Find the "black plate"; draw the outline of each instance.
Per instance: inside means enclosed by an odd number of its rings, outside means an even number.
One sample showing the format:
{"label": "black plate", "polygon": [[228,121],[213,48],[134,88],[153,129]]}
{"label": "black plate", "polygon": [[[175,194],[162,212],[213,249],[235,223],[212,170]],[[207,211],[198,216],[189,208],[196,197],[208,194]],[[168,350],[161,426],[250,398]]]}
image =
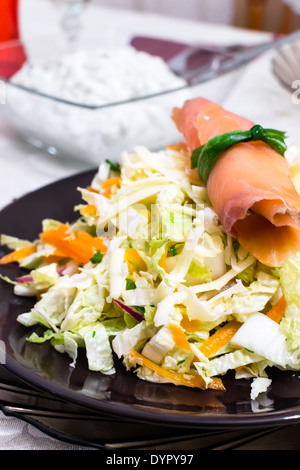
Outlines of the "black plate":
{"label": "black plate", "polygon": [[[10,284],[0,281],[0,340],[5,344],[5,368],[32,385],[68,401],[108,415],[144,422],[198,429],[214,429],[275,426],[300,422],[300,374],[292,372],[269,371],[273,382],[267,396],[267,401],[262,402],[259,412],[253,410],[250,398],[250,382],[245,380],[235,380],[231,373],[223,379],[227,391],[204,391],[166,384],[147,383],[137,378],[133,372],[127,372],[120,362],[116,360],[117,373],[112,376],[107,376],[88,370],[85,355],[83,350],[75,368],[70,367],[70,359],[65,355],[59,353],[47,344],[37,345],[25,341],[32,331],[15,322],[17,315],[30,309],[34,302],[30,298],[15,297]],[[37,237],[41,229],[41,221],[45,218],[54,218],[64,222],[73,220],[75,216],[72,208],[81,201],[77,186],[88,186],[96,170],[72,176],[49,185],[27,195],[15,201],[0,212],[0,232],[32,240]],[[0,273],[13,278],[20,273],[15,265],[1,267]],[[266,403],[267,409],[262,408]]]}

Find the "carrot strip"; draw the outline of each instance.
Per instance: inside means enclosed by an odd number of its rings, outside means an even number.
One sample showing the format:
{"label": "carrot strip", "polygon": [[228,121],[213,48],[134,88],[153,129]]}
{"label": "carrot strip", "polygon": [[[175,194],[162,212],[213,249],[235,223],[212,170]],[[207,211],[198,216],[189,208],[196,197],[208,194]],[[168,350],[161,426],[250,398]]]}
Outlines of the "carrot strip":
{"label": "carrot strip", "polygon": [[86,242],[79,237],[81,237],[81,233],[77,233],[79,234],[73,239],[69,240],[69,249],[73,250],[86,262],[94,255],[96,251],[100,251],[103,255],[104,253],[104,246],[102,242],[99,245],[98,240],[98,239],[93,240],[93,237],[91,237],[91,240]]}
{"label": "carrot strip", "polygon": [[98,191],[91,186],[88,186],[86,189],[91,192],[98,193]]}
{"label": "carrot strip", "polygon": [[69,226],[66,224],[62,224],[55,228],[50,228],[46,230],[40,234],[40,238],[55,242],[61,240],[65,237],[68,236]]}
{"label": "carrot strip", "polygon": [[281,297],[273,306],[267,314],[267,316],[276,322],[279,323],[281,319],[285,312],[286,306],[287,308],[287,303],[284,296],[281,296]]}
{"label": "carrot strip", "polygon": [[82,261],[82,258],[77,256],[77,252],[73,250],[68,241],[68,239],[70,236],[68,233],[69,228],[66,224],[62,224],[57,228],[53,229],[49,229],[44,232],[40,234],[40,239],[45,243],[49,244],[53,246],[57,249],[54,253],[57,256],[61,255],[65,257],[69,257],[79,260],[77,261]]}
{"label": "carrot strip", "polygon": [[97,250],[101,250],[102,255],[103,254],[107,251],[107,247],[104,243],[102,239],[98,237],[93,237],[89,234],[86,232],[81,231],[76,234],[77,241],[82,241],[85,245],[94,247]]}
{"label": "carrot strip", "polygon": [[173,323],[169,323],[168,327],[172,333],[173,339],[178,348],[182,350],[191,351],[191,348],[189,343],[184,333],[183,329],[179,326]]}
{"label": "carrot strip", "polygon": [[121,178],[120,177],[116,177],[107,180],[102,183],[101,188],[101,193],[104,197],[109,198],[111,197],[113,187],[117,185],[119,186],[121,182]]}
{"label": "carrot strip", "polygon": [[108,188],[110,188],[115,185],[119,185],[121,182],[121,178],[119,177],[114,177],[116,178],[111,178],[105,181],[101,184],[101,189],[104,190]]}
{"label": "carrot strip", "polygon": [[83,216],[87,216],[93,214],[95,214],[97,210],[96,206],[92,204],[89,204],[80,210],[80,214]]}
{"label": "carrot strip", "polygon": [[129,270],[132,272],[135,271],[133,272],[147,271],[147,266],[145,262],[142,258],[137,250],[133,248],[129,248],[125,250],[125,252],[124,261],[127,262]]}
{"label": "carrot strip", "polygon": [[160,259],[158,264],[167,274],[168,272],[166,264],[166,259],[168,254],[169,248],[172,243],[167,243],[165,249],[164,253]]}
{"label": "carrot strip", "polygon": [[50,255],[46,256],[43,256],[43,258],[47,264],[57,263],[63,259],[64,258],[66,258],[65,254],[60,252],[57,250],[56,250],[55,254]]}
{"label": "carrot strip", "polygon": [[33,245],[29,246],[28,246],[15,250],[8,254],[3,256],[0,260],[0,264],[6,264],[14,262],[18,262],[21,261],[35,252],[36,252],[36,247]]}
{"label": "carrot strip", "polygon": [[186,331],[189,333],[193,333],[197,331],[201,330],[203,325],[201,321],[197,319],[194,319],[190,320],[188,316],[184,311],[182,314],[182,319],[180,323],[181,327]]}
{"label": "carrot strip", "polygon": [[242,324],[235,320],[230,321],[232,322],[227,323],[221,328],[212,335],[203,343],[199,349],[205,356],[209,359],[215,356],[220,349],[227,344],[238,330]]}
{"label": "carrot strip", "polygon": [[213,378],[210,383],[206,386],[204,379],[200,376],[196,376],[188,378],[182,374],[170,371],[167,370],[151,361],[140,354],[136,350],[131,350],[131,354],[136,360],[139,365],[143,365],[156,372],[162,376],[178,384],[179,385],[183,385],[188,387],[199,388],[203,390],[207,388],[218,390],[226,390],[220,378]]}
{"label": "carrot strip", "polygon": [[48,243],[56,248],[54,256],[69,257],[83,263],[87,263],[93,256],[98,251],[105,255],[107,248],[100,238],[94,237],[85,232],[69,233],[69,227],[65,223],[54,229],[50,229],[40,234],[40,238],[44,243]]}

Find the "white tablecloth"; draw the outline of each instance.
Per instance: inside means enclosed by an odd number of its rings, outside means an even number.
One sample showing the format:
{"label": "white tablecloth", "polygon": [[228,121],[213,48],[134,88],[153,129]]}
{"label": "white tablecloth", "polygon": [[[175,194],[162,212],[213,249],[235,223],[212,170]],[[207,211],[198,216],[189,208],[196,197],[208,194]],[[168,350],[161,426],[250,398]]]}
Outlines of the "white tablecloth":
{"label": "white tablecloth", "polygon": [[[215,82],[204,84],[202,88],[202,95],[219,102],[231,110],[244,115],[255,122],[270,127],[287,130],[291,140],[296,140],[300,132],[300,105],[292,104],[291,94],[279,86],[271,72],[270,55],[266,55],[253,63],[236,75],[234,86],[226,78]],[[223,43],[242,42],[255,43],[265,39],[265,34],[246,31],[223,26],[212,25],[145,14],[99,8],[90,4],[83,17],[82,44],[94,46],[96,42],[105,44],[108,37],[121,44],[136,34],[149,35],[188,41],[205,40]],[[41,152],[14,138],[6,126],[5,122],[0,122],[0,208],[21,195],[60,178],[83,170],[87,165],[72,161],[62,161]],[[50,1],[40,0],[23,0],[21,12],[22,35],[32,55],[40,56],[48,36],[52,38],[55,33],[58,41],[52,47],[62,47],[61,36],[58,24],[58,13]],[[0,449],[72,449],[76,447],[49,438],[18,419],[6,417],[0,413]]]}
{"label": "white tablecloth", "polygon": [[84,447],[53,438],[44,433],[31,424],[15,417],[7,416],[0,412],[0,451],[5,450],[25,450],[29,451],[36,450],[93,450],[88,447]]}

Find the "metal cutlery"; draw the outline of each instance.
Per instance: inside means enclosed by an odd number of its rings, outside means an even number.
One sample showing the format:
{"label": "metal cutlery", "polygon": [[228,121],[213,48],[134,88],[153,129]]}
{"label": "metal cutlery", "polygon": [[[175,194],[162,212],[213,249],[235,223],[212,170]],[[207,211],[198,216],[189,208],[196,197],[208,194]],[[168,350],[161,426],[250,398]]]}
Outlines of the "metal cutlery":
{"label": "metal cutlery", "polygon": [[248,63],[252,60],[273,49],[277,49],[288,44],[292,44],[300,39],[300,30],[299,30],[289,35],[280,37],[280,38],[260,44],[249,47],[243,50],[233,51],[225,49],[222,53],[216,54],[212,54],[211,59],[198,67],[187,69],[184,66],[189,55],[195,53],[194,47],[193,49],[184,51],[183,56],[174,57],[168,64],[170,68],[190,85],[194,85],[202,83],[220,76],[236,69]]}

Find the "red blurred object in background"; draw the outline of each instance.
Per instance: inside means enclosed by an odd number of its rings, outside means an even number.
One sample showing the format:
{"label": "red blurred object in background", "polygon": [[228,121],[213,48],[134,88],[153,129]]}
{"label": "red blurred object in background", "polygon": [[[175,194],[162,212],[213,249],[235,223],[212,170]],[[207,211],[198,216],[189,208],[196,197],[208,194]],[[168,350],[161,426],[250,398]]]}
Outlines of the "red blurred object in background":
{"label": "red blurred object in background", "polygon": [[2,78],[9,79],[20,69],[26,60],[26,54],[25,49],[20,40],[19,23],[19,0],[0,0],[0,79]]}
{"label": "red blurred object in background", "polygon": [[17,39],[19,38],[19,25],[18,16],[19,4],[19,0],[0,0],[0,42],[4,42]]}

